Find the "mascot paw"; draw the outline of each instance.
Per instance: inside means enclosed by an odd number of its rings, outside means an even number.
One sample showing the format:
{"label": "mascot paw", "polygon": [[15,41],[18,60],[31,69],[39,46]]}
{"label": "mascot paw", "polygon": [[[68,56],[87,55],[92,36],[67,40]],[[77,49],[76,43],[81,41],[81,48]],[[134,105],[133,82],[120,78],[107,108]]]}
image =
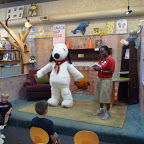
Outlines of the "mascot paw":
{"label": "mascot paw", "polygon": [[52,106],[58,106],[59,104],[59,100],[52,98],[51,97],[48,101],[48,104]]}
{"label": "mascot paw", "polygon": [[39,78],[43,77],[43,74],[39,71],[37,71],[37,77]]}
{"label": "mascot paw", "polygon": [[125,46],[129,45],[129,42],[124,39],[123,38],[120,42],[122,43],[120,44],[127,45]]}
{"label": "mascot paw", "polygon": [[61,104],[62,108],[63,107],[69,108],[73,106],[73,100],[63,100],[63,102]]}

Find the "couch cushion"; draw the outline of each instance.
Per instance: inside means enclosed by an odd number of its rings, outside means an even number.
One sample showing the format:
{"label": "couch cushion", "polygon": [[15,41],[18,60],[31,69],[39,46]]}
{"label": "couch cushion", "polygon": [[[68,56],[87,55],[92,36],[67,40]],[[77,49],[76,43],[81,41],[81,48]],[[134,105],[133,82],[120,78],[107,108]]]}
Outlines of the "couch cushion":
{"label": "couch cushion", "polygon": [[48,74],[45,74],[42,78],[38,78],[36,73],[35,75],[34,73],[34,77],[37,83],[40,84],[48,84],[49,82]]}
{"label": "couch cushion", "polygon": [[51,88],[49,84],[34,84],[36,85],[28,86],[26,87],[26,91],[33,92],[46,92],[50,91]]}

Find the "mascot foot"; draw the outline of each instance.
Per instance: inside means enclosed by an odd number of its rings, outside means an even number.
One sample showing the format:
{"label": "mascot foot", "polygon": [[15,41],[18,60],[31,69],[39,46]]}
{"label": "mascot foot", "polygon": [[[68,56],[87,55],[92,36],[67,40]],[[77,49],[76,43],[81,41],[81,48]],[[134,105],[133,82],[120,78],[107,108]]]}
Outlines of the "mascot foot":
{"label": "mascot foot", "polygon": [[63,102],[61,104],[62,108],[63,107],[69,108],[73,106],[73,100],[63,100]]}
{"label": "mascot foot", "polygon": [[48,101],[48,104],[52,106],[58,106],[59,104],[59,100],[52,98],[51,97]]}

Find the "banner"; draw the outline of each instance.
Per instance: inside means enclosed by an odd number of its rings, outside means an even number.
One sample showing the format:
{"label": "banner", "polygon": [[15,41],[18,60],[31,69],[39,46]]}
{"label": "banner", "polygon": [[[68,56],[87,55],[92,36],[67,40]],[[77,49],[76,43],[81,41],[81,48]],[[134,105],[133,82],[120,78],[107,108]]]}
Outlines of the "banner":
{"label": "banner", "polygon": [[57,43],[65,43],[65,24],[57,24],[59,25],[54,25],[53,28],[53,46]]}

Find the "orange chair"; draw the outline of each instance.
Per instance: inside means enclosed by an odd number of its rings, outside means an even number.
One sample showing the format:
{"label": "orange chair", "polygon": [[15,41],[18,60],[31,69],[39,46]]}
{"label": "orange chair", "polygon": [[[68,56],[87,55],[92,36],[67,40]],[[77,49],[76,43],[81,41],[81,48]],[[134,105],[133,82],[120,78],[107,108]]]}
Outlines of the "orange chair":
{"label": "orange chair", "polygon": [[95,132],[87,131],[80,131],[76,133],[74,137],[74,144],[99,144],[99,139],[97,135],[98,134],[93,133]]}
{"label": "orange chair", "polygon": [[47,144],[49,141],[49,137],[47,133],[47,132],[40,128],[36,127],[31,127],[30,132],[30,136],[32,140],[34,143],[35,144]]}

